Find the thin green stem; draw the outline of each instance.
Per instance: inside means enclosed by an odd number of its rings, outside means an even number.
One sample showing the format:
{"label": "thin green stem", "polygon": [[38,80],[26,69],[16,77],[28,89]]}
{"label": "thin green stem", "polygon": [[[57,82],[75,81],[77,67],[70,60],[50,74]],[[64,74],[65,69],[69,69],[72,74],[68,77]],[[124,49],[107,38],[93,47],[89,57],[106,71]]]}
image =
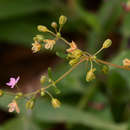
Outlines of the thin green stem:
{"label": "thin green stem", "polygon": [[[76,64],[66,72],[56,80],[53,82],[56,84],[63,79],[71,72],[81,63],[86,60],[87,60],[88,56],[87,58],[85,57],[83,58]],[[34,92],[28,93],[23,96],[26,97],[34,95],[39,93],[41,89],[42,88],[39,89]],[[48,89],[49,88],[54,84],[52,83],[50,84],[45,87],[44,86],[44,90]]]}
{"label": "thin green stem", "polygon": [[44,92],[47,93],[48,96],[51,97],[52,100],[54,98],[50,92],[46,91]]}
{"label": "thin green stem", "polygon": [[97,51],[93,56],[95,56],[101,52],[104,48],[103,47]]}
{"label": "thin green stem", "polygon": [[56,37],[56,34],[53,32],[49,30],[48,32],[52,35]]}
{"label": "thin green stem", "polygon": [[91,66],[91,71],[93,68],[93,64],[92,60],[90,60]]}
{"label": "thin green stem", "polygon": [[129,70],[130,72],[130,67],[117,65],[115,64],[113,64],[109,62],[98,59],[95,60],[99,63],[100,63],[104,64],[118,68],[126,70]]}
{"label": "thin green stem", "polygon": [[70,46],[70,44],[65,38],[61,37],[59,38],[64,41],[66,44]]}
{"label": "thin green stem", "polygon": [[[66,44],[70,46],[70,44],[65,38],[61,37],[59,39],[63,40]],[[55,33],[49,30],[48,32],[52,35],[56,37],[57,37]]]}
{"label": "thin green stem", "polygon": [[59,29],[59,33],[60,33],[63,26],[64,25],[60,25]]}
{"label": "thin green stem", "polygon": [[[56,84],[63,79],[71,72],[81,63],[86,60],[86,57],[82,59],[76,64],[66,72],[60,77],[55,81],[55,85]],[[50,84],[43,89],[46,89],[52,86],[52,84]]]}

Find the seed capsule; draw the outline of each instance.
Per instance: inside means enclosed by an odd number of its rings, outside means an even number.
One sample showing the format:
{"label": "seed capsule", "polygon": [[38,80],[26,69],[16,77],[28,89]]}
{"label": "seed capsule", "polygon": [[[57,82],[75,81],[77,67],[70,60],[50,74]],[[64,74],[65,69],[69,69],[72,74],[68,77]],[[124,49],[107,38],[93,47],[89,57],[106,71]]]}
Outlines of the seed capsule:
{"label": "seed capsule", "polygon": [[86,81],[89,82],[94,79],[95,79],[95,74],[93,73],[97,70],[94,68],[90,70],[87,72],[86,79]]}
{"label": "seed capsule", "polygon": [[42,25],[38,25],[37,29],[39,30],[37,31],[44,32],[48,32],[49,31],[47,27]]}
{"label": "seed capsule", "polygon": [[62,15],[61,15],[59,19],[59,23],[60,25],[64,25],[66,22],[67,21],[67,17]]}
{"label": "seed capsule", "polygon": [[59,100],[55,98],[54,99],[53,97],[51,102],[53,107],[55,108],[59,108],[61,104]]}
{"label": "seed capsule", "polygon": [[51,24],[51,28],[52,26],[55,30],[57,27],[57,23],[56,22],[52,22]]}
{"label": "seed capsule", "polygon": [[110,39],[106,39],[108,40],[105,40],[103,44],[103,48],[107,48],[111,46],[112,42]]}
{"label": "seed capsule", "polygon": [[34,105],[34,101],[32,100],[30,100],[26,102],[26,109],[33,109]]}

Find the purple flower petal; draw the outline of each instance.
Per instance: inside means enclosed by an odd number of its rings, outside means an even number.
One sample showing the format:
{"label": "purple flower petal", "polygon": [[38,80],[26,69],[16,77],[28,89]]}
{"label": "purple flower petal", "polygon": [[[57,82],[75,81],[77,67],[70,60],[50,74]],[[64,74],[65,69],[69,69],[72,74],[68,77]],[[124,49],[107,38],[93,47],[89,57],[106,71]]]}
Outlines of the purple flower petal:
{"label": "purple flower petal", "polygon": [[12,87],[10,88],[14,88],[14,87],[17,83],[19,81],[20,77],[18,76],[16,79],[12,77],[11,77],[9,82],[7,83],[5,84]]}
{"label": "purple flower petal", "polygon": [[19,81],[20,77],[19,75],[16,80],[16,85],[18,81]]}
{"label": "purple flower petal", "polygon": [[10,83],[6,83],[7,86],[11,86],[11,83],[9,82]]}

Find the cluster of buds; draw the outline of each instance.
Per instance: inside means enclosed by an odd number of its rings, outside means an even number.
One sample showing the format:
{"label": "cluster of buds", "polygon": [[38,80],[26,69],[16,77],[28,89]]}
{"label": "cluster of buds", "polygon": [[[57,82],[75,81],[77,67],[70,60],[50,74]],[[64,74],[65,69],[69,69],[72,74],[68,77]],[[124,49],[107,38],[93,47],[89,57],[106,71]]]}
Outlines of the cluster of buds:
{"label": "cluster of buds", "polygon": [[49,49],[52,50],[54,45],[55,45],[56,41],[55,40],[45,39],[47,40],[43,40],[46,44],[45,45],[45,49]]}
{"label": "cluster of buds", "polygon": [[83,52],[79,49],[78,49],[76,44],[73,40],[70,44],[70,48],[66,50],[68,53],[68,54],[67,58],[70,59],[69,64],[72,66],[78,62],[79,62],[80,59],[83,54]]}
{"label": "cluster of buds", "polygon": [[40,51],[42,46],[41,45],[38,41],[35,40],[33,44],[32,42],[32,49],[33,53],[35,53],[39,51]]}
{"label": "cluster of buds", "polygon": [[[52,28],[55,29],[55,33],[51,31],[45,26],[39,25],[37,29],[41,32],[45,32],[49,33],[55,37],[54,39],[46,39],[41,35],[37,35],[33,38],[34,42],[32,45],[32,49],[33,53],[35,53],[41,50],[42,46],[42,43],[45,43],[44,47],[46,48],[44,49],[48,49],[52,50],[58,39],[60,39],[64,41],[69,47],[70,48],[66,49],[67,53],[67,59],[69,59],[69,64],[72,66],[70,70],[65,73],[60,77],[56,80],[54,80],[52,76],[51,70],[52,69],[48,68],[48,76],[44,75],[41,76],[40,81],[40,82],[42,86],[41,88],[33,92],[26,94],[24,94],[20,92],[16,93],[13,100],[8,104],[9,110],[9,112],[17,111],[15,112],[20,113],[20,110],[18,106],[18,100],[23,97],[29,97],[26,99],[28,99],[25,105],[27,110],[28,109],[31,110],[35,105],[35,100],[38,95],[36,94],[40,94],[41,96],[42,97],[46,95],[48,95],[51,99],[51,103],[54,108],[59,108],[61,104],[59,100],[58,99],[53,97],[52,95],[47,89],[51,87],[53,88],[56,94],[60,94],[60,91],[56,85],[56,84],[70,73],[76,66],[84,61],[89,62],[91,63],[91,67],[89,71],[87,72],[86,77],[86,81],[89,82],[95,79],[96,77],[95,73],[96,69],[97,68],[93,67],[93,62],[105,64],[102,68],[102,71],[106,74],[109,70],[108,65],[114,66],[118,68],[122,68],[128,70],[130,70],[130,60],[126,58],[126,59],[123,60],[123,66],[114,65],[114,64],[97,59],[97,54],[102,51],[102,50],[110,47],[112,43],[113,42],[109,39],[105,40],[102,46],[96,53],[92,55],[79,49],[74,41],[71,42],[71,43],[62,37],[61,36],[61,30],[64,24],[66,23],[67,19],[66,17],[62,15],[59,19],[59,31],[57,28],[58,26],[56,22],[52,22],[51,25]],[[18,87],[17,84],[20,78],[19,75],[16,79],[12,77],[11,77],[9,82],[5,84],[11,88]],[[1,97],[4,93],[3,90],[0,90],[0,95]],[[130,4],[130,3],[126,3],[129,4]]]}
{"label": "cluster of buds", "polygon": [[66,17],[62,15],[61,17],[60,15],[59,22],[59,32],[57,29],[58,26],[56,22],[52,22],[51,25],[51,27],[55,29],[55,33],[50,30],[45,26],[41,25],[38,25],[37,30],[40,32],[49,33],[57,38],[53,39],[46,39],[41,35],[37,35],[33,38],[34,42],[33,44],[32,42],[32,49],[33,53],[39,52],[41,50],[42,46],[42,45],[40,44],[45,43],[44,47],[45,49],[49,49],[52,50],[57,40],[61,37],[61,33],[60,32],[64,24],[66,23],[67,19]]}
{"label": "cluster of buds", "polygon": [[[112,42],[110,39],[106,39],[108,40],[105,40],[102,46],[95,54],[91,56],[90,54],[89,59],[89,60],[91,64],[91,69],[87,72],[86,77],[86,81],[89,82],[95,79],[96,77],[94,73],[96,70],[96,68],[93,68],[93,62],[96,62],[97,63],[96,59],[96,55],[104,49],[109,48],[111,46]],[[104,65],[102,69],[102,70],[104,73],[105,75],[109,70],[108,66]]]}
{"label": "cluster of buds", "polygon": [[[56,94],[60,94],[60,91],[57,87],[54,80],[52,78],[51,70],[52,69],[48,68],[48,77],[44,75],[41,76],[40,81],[42,85],[43,86],[45,86],[44,85],[46,82],[51,84],[49,85],[53,87]],[[45,96],[47,94],[49,97],[50,95],[52,106],[55,108],[59,108],[61,103],[60,102],[60,101],[52,96],[52,94],[43,87],[41,89],[40,90],[40,94],[41,96]]]}

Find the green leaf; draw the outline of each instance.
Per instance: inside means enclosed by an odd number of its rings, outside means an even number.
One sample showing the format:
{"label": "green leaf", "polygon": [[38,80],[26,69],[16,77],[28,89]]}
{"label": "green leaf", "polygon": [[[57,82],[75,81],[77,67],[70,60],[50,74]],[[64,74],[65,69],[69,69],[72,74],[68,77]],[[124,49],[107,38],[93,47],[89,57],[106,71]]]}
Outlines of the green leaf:
{"label": "green leaf", "polygon": [[[84,74],[86,74],[86,73],[83,68],[85,68],[85,64],[82,64],[80,65],[70,73],[62,80],[58,83],[57,84],[57,85],[61,91],[61,92],[65,92],[63,94],[73,93],[75,92],[82,93],[84,91],[83,87],[86,87],[87,87],[86,84],[83,86],[82,81],[81,83],[81,78],[84,82],[85,78]],[[61,76],[71,68],[71,66],[64,62],[64,63],[57,65],[56,69],[54,69],[53,77],[54,79],[55,80],[59,78]]]}
{"label": "green leaf", "polygon": [[[3,124],[5,125],[0,126],[0,130],[41,130],[38,126],[34,121],[31,121],[33,120],[27,117],[20,117],[22,118],[19,117],[17,118],[15,118],[10,120],[5,123]],[[43,128],[42,130],[44,130]]]}
{"label": "green leaf", "polygon": [[125,37],[129,37],[130,35],[130,13],[128,13],[124,16],[123,25],[121,26],[121,30],[123,34]]}
{"label": "green leaf", "polygon": [[33,112],[33,114],[34,118],[38,119],[38,120],[50,122],[54,122],[56,123],[61,122],[76,123],[81,124],[94,128],[101,128],[111,130],[126,130],[126,126],[125,125],[117,124],[117,125],[111,122],[112,121],[108,121],[105,119],[99,117],[101,116],[95,116],[95,114],[88,112],[81,111],[77,109],[74,107],[62,104],[61,107],[62,108],[56,109],[52,108],[51,105],[46,102],[42,100],[39,100],[36,105],[36,107]]}
{"label": "green leaf", "polygon": [[52,77],[52,70],[49,66],[48,69],[48,75],[50,79],[54,79]]}
{"label": "green leaf", "polygon": [[61,58],[65,59],[67,56],[67,54],[66,54],[61,51],[57,51],[56,54],[58,56]]}
{"label": "green leaf", "polygon": [[30,14],[32,14],[37,11],[53,11],[54,7],[54,4],[51,3],[54,1],[50,0],[45,1],[39,0],[24,0],[20,1],[16,0],[13,0],[13,2],[10,2],[10,0],[1,0],[0,3],[0,9],[1,7],[0,15],[0,19],[8,19],[14,17],[26,16]]}
{"label": "green leaf", "polygon": [[75,0],[75,4],[76,12],[80,17],[80,19],[81,19],[87,24],[91,27],[96,31],[99,32],[101,28],[101,26],[99,20],[95,14],[84,9],[82,3],[81,5],[81,1],[79,0]]}
{"label": "green leaf", "polygon": [[115,25],[120,17],[121,13],[123,12],[121,8],[121,4],[122,0],[110,0],[112,1],[108,1],[104,2],[99,11],[99,17],[100,17],[99,19],[102,26],[103,32],[104,33],[106,34],[107,33],[112,29],[114,29],[112,28],[116,26]]}

